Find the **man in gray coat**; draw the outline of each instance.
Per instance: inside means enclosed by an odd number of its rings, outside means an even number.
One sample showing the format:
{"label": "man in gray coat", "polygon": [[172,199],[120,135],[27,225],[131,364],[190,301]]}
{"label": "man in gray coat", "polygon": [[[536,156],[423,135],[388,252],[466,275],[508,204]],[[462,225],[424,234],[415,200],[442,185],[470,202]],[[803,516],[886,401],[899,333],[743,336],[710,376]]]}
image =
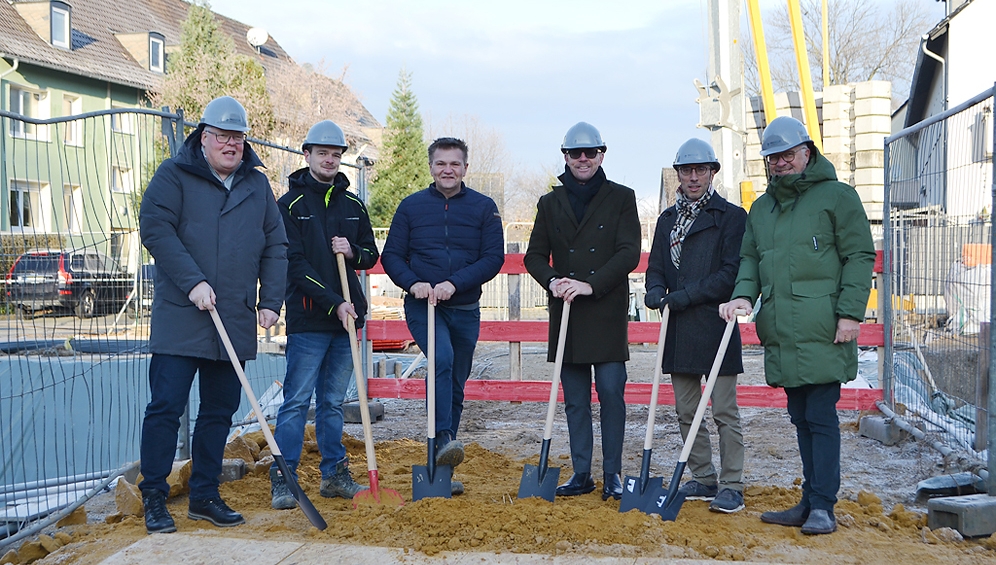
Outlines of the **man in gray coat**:
{"label": "man in gray coat", "polygon": [[188,518],[208,521],[221,528],[244,523],[243,517],[223,503],[218,488],[226,437],[241,398],[241,385],[207,310],[216,310],[224,321],[240,361],[256,358],[256,324],[267,329],[277,321],[283,300],[287,267],[287,241],[279,212],[267,178],[255,168],[263,164],[245,140],[249,128],[245,109],[233,98],[225,96],[209,102],[200,123],[174,157],[161,163],[145,192],[140,209],[140,228],[143,244],[156,260],[155,294],[151,319],[149,380],[151,396],[144,418],[141,443],[141,484],[148,533],[169,533],[177,530],[164,502],[170,489],[166,481],[174,458],[180,418],[186,406],[195,372],[199,374],[200,403],[191,448],[192,466]]}
{"label": "man in gray coat", "polygon": [[[711,184],[720,166],[713,149],[706,141],[692,138],[679,148],[673,165],[678,174],[679,186],[675,205],[665,210],[658,219],[647,271],[646,305],[650,308],[669,306],[670,312],[662,370],[671,377],[675,395],[675,405],[682,437],[686,439],[701,397],[702,375],[709,373],[726,325],[718,314],[718,308],[732,293],[740,261],[740,251],[747,215],[743,209],[726,201]],[[740,332],[733,333],[711,396],[713,417],[719,437],[721,471],[718,475],[713,464],[709,433],[705,425],[699,426],[687,463],[694,479],[680,488],[688,500],[712,500],[709,509],[715,512],[731,513],[744,509],[743,482],[744,446],[736,394],[737,375],[742,372]]]}

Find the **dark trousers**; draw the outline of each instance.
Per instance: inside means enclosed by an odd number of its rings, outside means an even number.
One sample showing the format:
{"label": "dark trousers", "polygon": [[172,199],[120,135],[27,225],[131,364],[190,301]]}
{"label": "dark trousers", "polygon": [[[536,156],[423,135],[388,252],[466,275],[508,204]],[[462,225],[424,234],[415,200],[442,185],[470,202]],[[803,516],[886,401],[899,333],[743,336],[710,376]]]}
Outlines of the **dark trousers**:
{"label": "dark trousers", "polygon": [[836,405],[840,398],[840,382],[789,388],[785,389],[788,400],[787,408],[792,422],[796,427],[798,444],[803,465],[804,478],[802,503],[810,508],[826,510],[832,514],[840,484],[840,457],[841,439]]}
{"label": "dark trousers", "polygon": [[191,500],[200,500],[219,497],[218,488],[226,440],[232,423],[232,416],[239,407],[241,396],[241,385],[230,361],[216,361],[192,357],[152,354],[149,370],[151,400],[147,406],[143,424],[141,443],[141,471],[143,479],[139,486],[143,491],[153,489],[169,493],[167,480],[175,457],[180,419],[188,402],[194,374],[199,373],[200,402],[191,444],[192,472],[189,482]]}
{"label": "dark trousers", "polygon": [[[463,410],[464,386],[469,377],[480,329],[480,308],[465,309],[447,307],[440,303],[435,309],[435,400],[435,428],[437,443],[440,447],[456,437]],[[408,295],[405,300],[406,322],[413,337],[423,353],[428,351],[428,305],[426,300],[418,300]]]}
{"label": "dark trousers", "polygon": [[626,414],[624,391],[627,378],[624,362],[608,362],[591,364],[563,364],[561,375],[570,440],[572,464],[574,473],[590,473],[593,447],[591,400],[592,366],[594,369],[595,386],[600,405],[600,417],[602,437],[603,473],[619,473],[621,469],[621,460]]}

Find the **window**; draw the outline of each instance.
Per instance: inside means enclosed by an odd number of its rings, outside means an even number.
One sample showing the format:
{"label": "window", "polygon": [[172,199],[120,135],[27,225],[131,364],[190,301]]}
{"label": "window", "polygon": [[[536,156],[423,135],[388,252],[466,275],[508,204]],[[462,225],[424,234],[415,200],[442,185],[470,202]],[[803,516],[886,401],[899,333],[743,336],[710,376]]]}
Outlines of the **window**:
{"label": "window", "polygon": [[[64,123],[63,142],[68,145],[82,145],[82,120],[76,119]],[[74,116],[82,113],[82,101],[81,97],[69,95],[63,95],[63,116]]]}
{"label": "window", "polygon": [[[30,118],[49,119],[48,97],[47,92],[30,90],[24,88],[11,86],[9,91],[10,111]],[[10,129],[12,136],[47,141],[48,137],[48,125],[37,125],[13,119]]]}
{"label": "window", "polygon": [[70,6],[61,2],[51,2],[51,39],[52,45],[67,49],[71,48]]}
{"label": "window", "polygon": [[13,180],[10,185],[9,202],[9,216],[10,228],[26,231],[41,232],[47,232],[49,228],[50,208],[49,185],[31,181],[21,181]]}
{"label": "window", "polygon": [[115,166],[112,167],[111,183],[112,191],[125,193],[133,191],[133,187],[131,169]]}
{"label": "window", "polygon": [[160,34],[150,33],[149,38],[149,60],[150,70],[154,72],[163,73],[164,71],[164,39]]}
{"label": "window", "polygon": [[[112,131],[120,133],[131,134],[133,133],[133,115],[129,113],[115,113],[111,115],[111,127]],[[123,109],[123,107],[112,105],[112,109]]]}
{"label": "window", "polygon": [[63,195],[63,204],[64,208],[63,227],[67,232],[77,234],[82,233],[83,217],[83,196],[81,186],[65,185]]}

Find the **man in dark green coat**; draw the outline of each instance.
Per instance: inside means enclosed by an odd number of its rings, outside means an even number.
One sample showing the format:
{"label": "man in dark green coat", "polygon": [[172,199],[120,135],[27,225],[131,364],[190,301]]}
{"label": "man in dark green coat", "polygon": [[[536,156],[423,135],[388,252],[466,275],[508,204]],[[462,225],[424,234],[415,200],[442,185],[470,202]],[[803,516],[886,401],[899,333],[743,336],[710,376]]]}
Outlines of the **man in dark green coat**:
{"label": "man in dark green coat", "polygon": [[563,183],[539,199],[536,217],[524,261],[531,276],[550,292],[549,362],[554,360],[561,316],[564,302],[572,303],[563,360],[562,379],[574,474],[568,482],[557,488],[557,496],[571,496],[589,493],[596,488],[591,472],[593,441],[591,402],[592,369],[601,409],[602,447],[604,480],[602,499],[622,497],[620,474],[626,410],[624,398],[626,376],[625,363],[629,358],[627,324],[629,302],[628,275],[639,263],[641,231],[634,190],[607,180],[601,165],[606,148],[596,128],[581,121],[569,130],[562,146],[566,167],[559,180]]}
{"label": "man in dark green coat", "polygon": [[722,318],[732,320],[738,307],[751,312],[752,301],[761,296],[755,324],[765,352],[765,372],[768,385],[786,388],[789,415],[796,428],[804,476],[802,501],[787,511],[762,513],[761,521],[789,526],[801,526],[804,534],[826,534],[837,530],[833,511],[840,482],[840,432],[836,409],[841,384],[855,379],[857,370],[857,340],[869,293],[875,254],[866,213],[854,188],[837,181],[833,165],[817,151],[802,123],[790,116],[774,119],[763,132],[761,153],[768,163],[770,179],[766,192],[752,205],[741,250],[741,261],[732,300],[720,306]]}

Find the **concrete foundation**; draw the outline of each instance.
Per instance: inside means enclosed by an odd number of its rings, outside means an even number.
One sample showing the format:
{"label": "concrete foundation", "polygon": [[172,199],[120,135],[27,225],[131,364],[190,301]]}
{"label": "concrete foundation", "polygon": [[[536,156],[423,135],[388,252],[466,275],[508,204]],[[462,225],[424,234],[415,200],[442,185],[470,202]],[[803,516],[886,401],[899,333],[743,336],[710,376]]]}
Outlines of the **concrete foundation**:
{"label": "concrete foundation", "polygon": [[909,434],[895,425],[892,419],[884,416],[865,416],[860,419],[859,428],[859,433],[863,436],[877,440],[888,446],[896,445],[901,441],[908,438]]}
{"label": "concrete foundation", "polygon": [[[353,424],[362,423],[361,417],[360,406],[358,402],[352,402],[343,404],[344,422]],[[371,400],[368,404],[368,409],[370,416],[370,422],[376,422],[384,419],[384,408],[382,403]]]}
{"label": "concrete foundation", "polygon": [[936,498],[928,501],[928,526],[931,530],[946,527],[955,529],[965,537],[975,537],[988,536],[996,533],[996,496],[990,496],[985,493],[965,496]]}

